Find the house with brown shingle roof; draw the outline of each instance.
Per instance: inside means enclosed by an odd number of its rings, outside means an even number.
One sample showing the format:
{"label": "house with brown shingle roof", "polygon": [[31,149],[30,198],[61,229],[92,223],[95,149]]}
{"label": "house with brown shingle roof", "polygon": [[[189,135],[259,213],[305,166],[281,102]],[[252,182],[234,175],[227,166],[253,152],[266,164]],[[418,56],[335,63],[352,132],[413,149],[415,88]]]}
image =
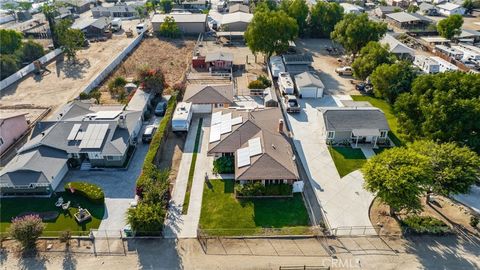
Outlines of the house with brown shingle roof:
{"label": "house with brown shingle roof", "polygon": [[294,153],[284,126],[283,117],[279,108],[269,108],[264,110],[252,111],[241,111],[233,109],[220,109],[214,110],[210,132],[208,155],[215,155],[216,157],[227,156],[234,156],[235,163],[235,180],[241,184],[244,184],[255,181],[260,181],[264,184],[275,184],[286,183],[291,184],[300,179],[294,157]]}
{"label": "house with brown shingle roof", "polygon": [[234,95],[234,91],[233,84],[217,85],[189,84],[186,88],[183,101],[192,103],[192,109],[194,113],[211,113],[213,108],[228,108],[233,102]]}

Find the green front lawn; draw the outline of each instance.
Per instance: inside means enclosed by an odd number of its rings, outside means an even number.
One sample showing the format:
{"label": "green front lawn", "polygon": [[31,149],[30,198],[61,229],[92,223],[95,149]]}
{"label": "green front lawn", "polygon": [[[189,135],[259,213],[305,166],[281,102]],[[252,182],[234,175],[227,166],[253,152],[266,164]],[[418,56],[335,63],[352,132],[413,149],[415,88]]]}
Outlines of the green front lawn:
{"label": "green front lawn", "polygon": [[328,149],[333,159],[338,172],[341,178],[348,174],[362,167],[366,161],[366,159],[363,153],[360,149],[355,149],[348,147],[331,147],[331,145]]}
{"label": "green front lawn", "polygon": [[295,194],[293,198],[281,199],[260,198],[258,199],[245,199],[239,200],[235,198],[234,191],[234,180],[211,180],[205,186],[203,194],[202,207],[200,222],[200,228],[206,230],[212,235],[253,235],[262,233],[262,228],[280,228],[284,231],[293,234],[302,234],[309,231],[309,217],[302,198],[300,194]]}
{"label": "green front lawn", "polygon": [[[48,221],[44,221],[46,227],[44,231],[44,235],[59,235],[59,231],[70,230],[74,235],[79,234],[83,231],[87,234],[89,230],[98,228],[104,215],[105,208],[104,204],[94,204],[84,197],[63,192],[49,198],[4,198],[0,199],[0,233],[6,232],[10,226],[11,220],[18,215],[28,213],[55,212],[60,213],[56,219]],[[91,213],[92,217],[91,221],[83,222],[81,225],[77,223],[73,215],[77,212],[77,205],[87,209]],[[71,201],[71,206],[67,211],[63,211],[61,208],[54,206],[59,196],[63,197],[65,202]]]}
{"label": "green front lawn", "polygon": [[355,101],[367,101],[372,104],[372,106],[376,107],[380,109],[384,112],[385,116],[391,130],[389,133],[389,137],[396,146],[400,146],[404,145],[404,141],[400,138],[398,130],[398,121],[396,117],[393,113],[393,107],[384,100],[369,96],[357,95],[352,95],[351,98]]}

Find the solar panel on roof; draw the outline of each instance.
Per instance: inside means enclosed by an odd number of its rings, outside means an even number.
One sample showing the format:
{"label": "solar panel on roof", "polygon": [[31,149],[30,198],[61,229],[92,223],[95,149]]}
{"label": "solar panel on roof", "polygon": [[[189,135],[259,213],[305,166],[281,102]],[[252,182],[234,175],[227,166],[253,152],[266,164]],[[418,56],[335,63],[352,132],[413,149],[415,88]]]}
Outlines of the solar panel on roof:
{"label": "solar panel on roof", "polygon": [[231,122],[232,127],[233,126],[239,124],[243,123],[242,122],[242,118],[241,116],[239,117],[233,118]]}
{"label": "solar panel on roof", "polygon": [[213,126],[212,126],[210,130],[209,142],[211,143],[214,142],[219,141],[221,137],[221,124],[217,124]]}
{"label": "solar panel on roof", "polygon": [[88,125],[87,129],[83,135],[83,137],[82,141],[79,146],[79,148],[100,148],[102,144],[108,129],[109,124],[92,124]]}
{"label": "solar panel on roof", "polygon": [[248,141],[249,149],[249,155],[250,157],[261,154],[262,152],[261,142],[259,137],[257,138],[251,139]]}
{"label": "solar panel on roof", "polygon": [[68,141],[75,140],[78,132],[81,126],[81,124],[74,124],[67,138]]}
{"label": "solar panel on roof", "polygon": [[114,119],[122,112],[119,110],[117,111],[99,111],[95,113],[96,119]]}
{"label": "solar panel on roof", "polygon": [[221,134],[223,134],[228,133],[232,131],[232,128],[231,119],[227,119],[227,120],[221,122]]}
{"label": "solar panel on roof", "polygon": [[239,169],[241,167],[243,167],[249,165],[250,165],[250,152],[248,147],[244,148],[242,148],[237,150],[237,159]]}
{"label": "solar panel on roof", "polygon": [[211,126],[212,126],[221,122],[222,112],[217,112],[212,114],[211,122]]}

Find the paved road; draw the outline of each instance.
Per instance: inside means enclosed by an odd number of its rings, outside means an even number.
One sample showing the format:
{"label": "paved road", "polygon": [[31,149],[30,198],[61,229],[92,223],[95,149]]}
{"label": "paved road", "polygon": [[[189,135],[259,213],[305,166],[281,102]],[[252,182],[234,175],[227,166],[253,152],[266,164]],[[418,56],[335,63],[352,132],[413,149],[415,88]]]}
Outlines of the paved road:
{"label": "paved road", "polygon": [[468,194],[464,194],[456,195],[453,197],[460,202],[468,206],[478,213],[480,214],[480,186],[472,186],[471,190]]}
{"label": "paved road", "polygon": [[165,236],[168,238],[195,238],[197,235],[197,230],[199,223],[205,177],[206,172],[212,177],[211,173],[213,164],[213,157],[208,157],[206,153],[208,149],[208,143],[210,120],[210,116],[203,114],[203,120],[199,151],[198,151],[194,175],[190,195],[190,200],[187,214],[183,216],[182,211],[187,187],[188,177],[193,152],[196,133],[199,122],[199,117],[194,117],[186,141],[183,154],[174,188],[167,219],[165,223]]}
{"label": "paved road", "polygon": [[[336,228],[349,226],[372,226],[369,217],[369,208],[374,196],[370,193],[363,189],[363,177],[359,171],[353,172],[343,178],[340,178],[324,140],[325,136],[323,120],[321,112],[316,109],[319,107],[336,107],[337,104],[332,96],[325,96],[324,98],[315,100],[300,99],[300,104],[303,110],[298,114],[289,114],[287,120],[291,126],[294,134],[294,145],[305,167],[310,182],[323,209],[328,225],[332,228]],[[339,230],[337,234],[350,233],[350,231],[344,230]],[[373,234],[375,230],[367,230],[367,234]],[[356,232],[352,230],[352,233],[360,233],[360,231]]]}

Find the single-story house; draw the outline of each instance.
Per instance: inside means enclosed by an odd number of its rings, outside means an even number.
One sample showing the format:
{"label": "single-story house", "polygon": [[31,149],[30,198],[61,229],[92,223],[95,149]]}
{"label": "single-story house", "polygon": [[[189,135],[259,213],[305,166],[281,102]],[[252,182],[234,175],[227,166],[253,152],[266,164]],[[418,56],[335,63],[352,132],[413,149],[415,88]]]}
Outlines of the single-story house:
{"label": "single-story house", "polygon": [[244,13],[250,13],[250,10],[248,6],[241,4],[234,4],[229,7],[229,13],[243,12]]}
{"label": "single-story house", "polygon": [[243,32],[247,30],[248,25],[253,18],[253,14],[241,12],[234,12],[236,13],[231,13],[223,15],[222,18],[221,25],[221,29],[224,31]]}
{"label": "single-story house", "polygon": [[100,17],[102,18],[94,19],[89,18],[87,19],[77,20],[72,26],[71,28],[80,30],[84,33],[86,38],[100,37],[105,36],[106,31],[110,29],[111,23],[111,22],[110,18],[106,17]]}
{"label": "single-story house", "polygon": [[92,8],[92,14],[94,18],[104,17],[123,18],[131,18],[138,17],[138,13],[135,7],[135,6],[120,2],[121,3],[115,3],[115,5],[106,7],[104,6],[97,6]]}
{"label": "single-story house", "polygon": [[71,7],[73,12],[79,14],[86,12],[86,11],[90,10],[90,8],[91,2],[88,0],[62,0],[61,2],[65,4],[67,6]]}
{"label": "single-story house", "polygon": [[323,83],[317,75],[311,72],[304,72],[294,76],[295,83],[298,93],[301,98],[322,98],[325,87]]}
{"label": "single-story house", "polygon": [[465,7],[464,9],[461,5],[459,5],[452,3],[448,2],[443,4],[437,5],[437,9],[438,8],[440,14],[447,16],[453,15],[456,14],[460,15],[464,15],[465,11]]}
{"label": "single-story house", "polygon": [[213,108],[228,108],[233,102],[234,93],[234,89],[233,84],[223,85],[209,85],[193,84],[189,84],[186,88],[183,101],[192,103],[192,109],[194,113],[211,113]]}
{"label": "single-story house", "polygon": [[207,28],[207,14],[155,14],[151,20],[153,31],[159,31],[161,25],[164,21],[166,17],[173,17],[179,28],[184,34],[195,34],[204,33]]}
{"label": "single-story house", "polygon": [[414,55],[414,50],[410,48],[406,45],[398,40],[392,35],[387,33],[380,41],[381,44],[387,44],[391,53],[396,55],[398,58],[403,59],[411,59]]}
{"label": "single-story house", "polygon": [[190,10],[194,9],[198,10],[202,10],[207,8],[209,2],[206,0],[195,0],[193,1],[180,1],[180,3],[176,3],[174,4],[174,8],[182,9],[186,10]]}
{"label": "single-story house", "polygon": [[419,11],[417,11],[423,15],[428,16],[438,16],[439,14],[438,10],[434,5],[424,2],[422,2],[419,6]]}
{"label": "single-story house", "polygon": [[29,128],[29,125],[25,116],[28,113],[11,113],[13,114],[2,113],[0,116],[0,155],[21,137],[25,134]]}
{"label": "single-story house", "polygon": [[280,108],[266,108],[262,110],[247,111],[232,109],[217,109],[212,113],[209,141],[208,155],[213,155],[217,158],[223,156],[234,156],[235,181],[240,184],[244,184],[258,181],[264,184],[273,184],[286,183],[291,184],[299,180],[299,176],[296,164],[294,158],[294,153],[284,126],[284,120]]}
{"label": "single-story house", "polygon": [[228,70],[232,68],[233,64],[234,57],[232,53],[229,53],[217,51],[215,52],[211,52],[206,54],[205,59],[205,63],[206,67],[210,70]]}
{"label": "single-story house", "polygon": [[400,8],[399,7],[391,6],[378,6],[374,11],[374,13],[377,17],[381,18],[385,18],[387,14],[389,14],[397,12]]}
{"label": "single-story house", "polygon": [[360,6],[348,3],[340,3],[340,6],[342,6],[344,11],[344,14],[350,14],[348,13],[358,14],[363,13],[365,11],[364,8],[360,7]]}
{"label": "single-story house", "polygon": [[330,107],[328,108],[323,108],[322,111],[326,132],[326,142],[334,144],[348,141],[353,147],[357,147],[361,144],[367,144],[372,145],[375,147],[380,143],[385,143],[388,139],[388,132],[390,129],[384,114],[380,109],[372,107]]}
{"label": "single-story house", "polygon": [[386,16],[386,20],[392,24],[398,27],[405,29],[418,29],[416,28],[422,29],[426,28],[431,22],[431,20],[426,17],[416,13],[398,12],[394,13],[388,14]]}
{"label": "single-story house", "polygon": [[0,195],[48,195],[55,190],[70,167],[79,167],[84,170],[93,167],[120,167],[126,162],[129,149],[136,144],[136,139],[141,129],[142,123],[142,111],[132,111],[124,110],[122,106],[101,106],[74,100],[66,110],[58,115],[58,120],[39,121],[34,127],[29,141],[19,150],[17,156],[8,163],[0,173]]}

